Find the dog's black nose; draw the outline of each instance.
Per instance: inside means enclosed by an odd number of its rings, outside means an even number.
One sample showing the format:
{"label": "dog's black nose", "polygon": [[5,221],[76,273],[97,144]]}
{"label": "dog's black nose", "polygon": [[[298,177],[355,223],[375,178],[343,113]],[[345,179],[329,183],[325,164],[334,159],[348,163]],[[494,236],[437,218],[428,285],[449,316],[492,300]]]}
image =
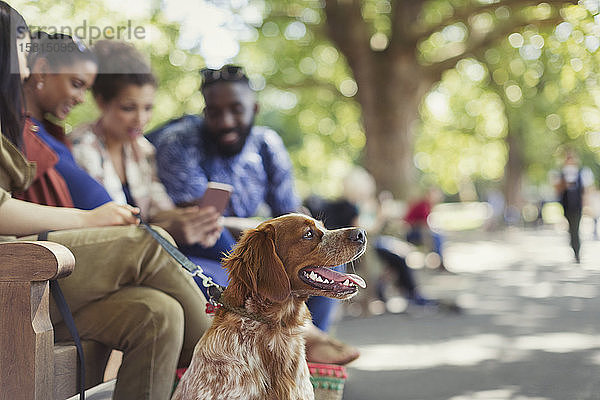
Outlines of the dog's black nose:
{"label": "dog's black nose", "polygon": [[366,243],[366,232],[362,229],[357,228],[352,230],[351,230],[349,235],[349,239],[354,242],[358,242],[362,244]]}

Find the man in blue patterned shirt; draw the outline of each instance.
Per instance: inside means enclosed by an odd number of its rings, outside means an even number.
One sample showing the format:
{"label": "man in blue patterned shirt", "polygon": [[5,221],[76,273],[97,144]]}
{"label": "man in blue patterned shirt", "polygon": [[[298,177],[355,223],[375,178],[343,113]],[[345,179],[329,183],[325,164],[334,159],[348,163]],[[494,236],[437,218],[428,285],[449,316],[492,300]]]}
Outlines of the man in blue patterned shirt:
{"label": "man in blue patterned shirt", "polygon": [[[218,70],[202,69],[203,80],[201,90],[205,100],[204,118],[188,115],[168,123],[147,136],[157,149],[158,175],[175,203],[185,203],[201,198],[210,181],[231,184],[234,189],[224,215],[245,218],[254,217],[261,203],[270,207],[270,215],[276,216],[300,209],[300,202],[294,191],[294,184],[291,161],[282,141],[276,132],[269,128],[254,125],[254,120],[259,108],[254,91],[250,88],[248,79],[239,66],[227,65]],[[359,354],[356,349],[335,340],[314,327],[307,332],[306,339],[307,360],[314,362],[345,364],[357,358]],[[322,330],[327,330],[335,304],[330,299],[317,297],[308,304],[315,322]],[[218,255],[230,243],[226,229],[212,253]],[[198,256],[213,258],[208,254],[202,254]]]}
{"label": "man in blue patterned shirt", "polygon": [[300,202],[295,193],[291,161],[282,141],[276,132],[269,128],[252,125],[258,108],[254,91],[249,87],[247,78],[235,66],[228,66],[220,70],[207,70],[220,75],[204,79],[202,90],[206,103],[204,118],[193,115],[185,116],[169,123],[148,135],[149,140],[157,147],[158,175],[175,203],[185,203],[202,197],[208,182],[213,181],[230,184],[234,187],[228,207],[223,215],[246,218],[254,216],[262,203],[270,207],[270,215],[275,216],[299,210]]}

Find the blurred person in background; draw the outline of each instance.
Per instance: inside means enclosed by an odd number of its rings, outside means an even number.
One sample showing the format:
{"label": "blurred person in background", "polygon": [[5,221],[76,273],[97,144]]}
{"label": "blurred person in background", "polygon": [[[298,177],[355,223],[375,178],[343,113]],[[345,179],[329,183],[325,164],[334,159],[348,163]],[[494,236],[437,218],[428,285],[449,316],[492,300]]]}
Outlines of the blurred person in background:
{"label": "blurred person in background", "polygon": [[566,149],[564,162],[559,172],[558,178],[555,184],[555,188],[566,219],[568,223],[569,241],[574,254],[575,262],[580,264],[580,253],[581,243],[579,229],[584,202],[584,194],[588,188],[592,187],[594,180],[593,174],[589,168],[581,166],[579,157],[573,149]]}
{"label": "blurred person in background", "polygon": [[404,221],[409,225],[409,229],[406,235],[407,241],[415,245],[424,247],[426,251],[431,251],[439,258],[437,270],[448,272],[444,262],[442,254],[443,240],[442,234],[431,228],[428,219],[434,205],[440,202],[443,198],[443,194],[441,190],[433,185],[424,190],[422,195],[417,200],[410,203],[407,211],[404,217]]}
{"label": "blurred person in background", "polygon": [[[391,271],[393,285],[399,290],[409,303],[420,306],[434,306],[438,304],[437,300],[426,297],[421,291],[418,286],[413,269],[408,266],[406,259],[408,255],[417,250],[410,244],[398,237],[404,233],[398,228],[394,228],[393,223],[397,216],[392,195],[388,192],[384,192],[377,196],[375,180],[371,174],[362,167],[355,167],[346,176],[343,181],[343,198],[335,202],[325,209],[324,216],[325,225],[331,219],[338,224],[342,223],[347,226],[353,223],[366,229],[370,239],[370,248],[374,250],[377,255],[377,259],[361,260],[360,267],[365,269],[364,274],[375,289],[375,294],[372,289],[368,291],[384,301],[388,300],[386,292],[386,277],[382,268],[376,264],[383,262]],[[352,216],[352,219],[339,220],[338,214]],[[350,206],[356,209],[354,214],[348,211],[343,214],[339,210],[351,210]]]}

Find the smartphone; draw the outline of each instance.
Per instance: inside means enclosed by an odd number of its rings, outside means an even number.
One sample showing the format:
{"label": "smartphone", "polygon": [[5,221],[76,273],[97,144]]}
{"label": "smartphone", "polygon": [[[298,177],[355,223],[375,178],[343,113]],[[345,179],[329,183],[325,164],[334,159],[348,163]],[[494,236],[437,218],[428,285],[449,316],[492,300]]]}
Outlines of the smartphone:
{"label": "smartphone", "polygon": [[207,189],[202,197],[198,199],[178,204],[179,207],[196,206],[204,207],[211,206],[215,207],[220,215],[223,213],[229,202],[230,197],[233,190],[233,186],[224,183],[216,182],[209,182],[207,185]]}

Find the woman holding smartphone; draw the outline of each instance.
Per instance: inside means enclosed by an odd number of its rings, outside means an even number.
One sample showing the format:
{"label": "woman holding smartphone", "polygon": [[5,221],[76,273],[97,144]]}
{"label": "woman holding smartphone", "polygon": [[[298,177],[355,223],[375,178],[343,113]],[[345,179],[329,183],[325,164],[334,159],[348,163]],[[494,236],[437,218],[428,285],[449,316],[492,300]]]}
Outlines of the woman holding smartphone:
{"label": "woman holding smartphone", "polygon": [[[92,86],[92,92],[101,114],[96,121],[76,127],[69,137],[73,147],[73,154],[78,164],[103,185],[113,200],[120,204],[127,204],[138,207],[145,220],[162,227],[172,235],[184,253],[204,269],[218,283],[226,285],[227,275],[218,262],[224,252],[228,252],[235,242],[232,236],[223,231],[219,221],[220,213],[213,207],[202,207],[195,205],[176,208],[157,176],[154,147],[143,135],[144,129],[151,119],[157,83],[146,60],[132,45],[121,41],[103,40],[96,43],[93,49],[98,61],[98,74]],[[99,203],[79,204],[75,198],[75,206],[86,208],[95,207]]]}

